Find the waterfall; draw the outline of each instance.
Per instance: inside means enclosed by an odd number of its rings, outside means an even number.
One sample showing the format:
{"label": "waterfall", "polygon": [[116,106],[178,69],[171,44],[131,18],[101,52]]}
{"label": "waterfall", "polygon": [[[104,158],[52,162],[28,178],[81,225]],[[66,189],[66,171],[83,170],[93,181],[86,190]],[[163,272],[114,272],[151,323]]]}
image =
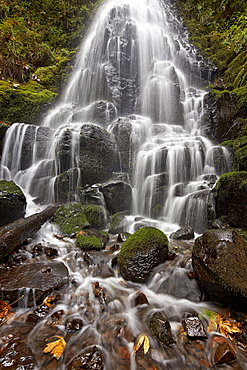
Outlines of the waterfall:
{"label": "waterfall", "polygon": [[[114,172],[128,172],[133,192],[131,216],[127,217],[126,228],[134,230],[144,223],[157,226],[167,233],[181,226],[192,226],[199,233],[205,230],[208,194],[219,175],[230,170],[228,154],[224,148],[215,146],[201,134],[203,122],[205,87],[211,77],[212,69],[204,63],[193,46],[189,44],[186,31],[169,3],[159,0],[106,0],[100,9],[82,45],[73,73],[58,105],[49,112],[39,127],[16,122],[7,132],[1,166],[1,178],[12,179],[38,202],[47,203],[58,201],[79,200],[77,188],[109,181]],[[119,150],[124,135],[129,137],[125,149]],[[123,134],[117,139],[116,134],[121,128]],[[93,161],[97,147],[101,151]],[[128,129],[124,130],[124,123]]]}

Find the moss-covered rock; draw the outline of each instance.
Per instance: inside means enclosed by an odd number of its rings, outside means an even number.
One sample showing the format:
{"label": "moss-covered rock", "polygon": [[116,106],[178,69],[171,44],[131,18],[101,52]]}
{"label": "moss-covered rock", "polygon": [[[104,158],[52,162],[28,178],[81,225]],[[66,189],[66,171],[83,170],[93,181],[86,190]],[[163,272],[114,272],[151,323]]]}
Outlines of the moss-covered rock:
{"label": "moss-covered rock", "polygon": [[233,164],[233,169],[236,171],[247,171],[247,136],[243,136],[233,140],[223,141],[222,145],[229,147],[233,150],[234,157]]}
{"label": "moss-covered rock", "polygon": [[0,180],[0,226],[2,226],[12,222],[20,218],[24,217],[26,208],[26,198],[24,194],[20,188],[12,181]]}
{"label": "moss-covered rock", "polygon": [[81,205],[74,203],[70,203],[60,207],[53,216],[52,221],[59,226],[63,234],[66,234],[71,235],[76,234],[80,231],[82,230],[90,227],[90,225],[84,213]]}
{"label": "moss-covered rock", "polygon": [[84,205],[83,207],[83,211],[86,216],[88,221],[89,221],[91,227],[97,229],[104,229],[106,226],[106,221],[107,221],[106,217],[106,213],[105,209],[101,206],[93,205]]}
{"label": "moss-covered rock", "polygon": [[109,233],[114,234],[116,234],[121,233],[125,231],[124,229],[125,225],[125,219],[126,215],[123,211],[122,213],[117,213],[112,216],[111,216],[110,220]]}
{"label": "moss-covered rock", "polygon": [[230,229],[219,229],[217,230],[210,230],[206,232],[200,237],[196,239],[192,254],[192,261],[194,270],[200,283],[212,299],[223,304],[228,304],[246,310],[247,298],[247,241],[237,232]]}
{"label": "moss-covered rock", "polygon": [[78,235],[76,239],[76,245],[81,249],[84,251],[95,250],[101,250],[105,247],[104,246],[102,242],[99,238],[94,235],[89,236],[85,235]]}
{"label": "moss-covered rock", "polygon": [[215,201],[217,218],[223,218],[230,226],[243,228],[247,227],[247,171],[236,172],[226,173],[221,176],[218,181],[214,190]]}
{"label": "moss-covered rock", "polygon": [[10,124],[16,122],[34,123],[40,118],[42,113],[45,111],[44,107],[52,102],[56,98],[57,94],[51,91],[46,89],[41,85],[34,81],[30,80],[27,84],[23,84],[23,85],[12,83],[5,81],[0,81],[0,104],[1,108],[0,115],[0,121],[6,122]]}
{"label": "moss-covered rock", "polygon": [[123,243],[120,251],[117,257],[121,275],[127,280],[144,283],[148,278],[153,269],[160,264],[166,261],[168,254],[168,240],[166,235],[161,231],[155,228],[149,227],[144,227],[134,233]]}

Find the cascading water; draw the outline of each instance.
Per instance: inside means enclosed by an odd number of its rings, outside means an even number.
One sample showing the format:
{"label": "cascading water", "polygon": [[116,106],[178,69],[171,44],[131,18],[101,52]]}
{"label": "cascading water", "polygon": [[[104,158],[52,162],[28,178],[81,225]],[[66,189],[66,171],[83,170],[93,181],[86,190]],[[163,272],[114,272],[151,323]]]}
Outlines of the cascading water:
{"label": "cascading water", "polygon": [[[211,69],[204,64],[192,46],[188,44],[186,32],[171,10],[170,5],[157,0],[151,0],[143,2],[132,0],[120,1],[108,0],[102,7],[88,35],[78,56],[78,62],[60,104],[47,115],[41,127],[36,127],[17,124],[13,125],[7,134],[2,163],[1,178],[13,179],[39,202],[47,203],[52,202],[78,200],[76,189],[87,184],[108,181],[113,172],[127,171],[131,180],[133,190],[132,215],[127,220],[126,227],[132,231],[139,227],[134,220],[147,219],[143,223],[157,226],[167,233],[179,226],[192,226],[200,234],[206,227],[207,192],[210,188],[213,178],[230,169],[225,148],[216,147],[207,139],[200,134],[203,117],[203,98],[205,91],[201,88],[210,79]],[[91,138],[98,135],[99,126],[106,128],[113,136],[121,127],[123,120],[128,123],[130,132],[128,146],[125,150],[128,154],[127,161],[120,149],[120,165],[116,159],[114,164],[109,165],[109,173],[91,177],[83,164],[88,158],[82,157],[80,139],[83,127],[91,131]],[[67,185],[64,191],[67,195],[66,199],[60,195],[60,182],[61,174]],[[120,136],[118,144],[124,139]]]}
{"label": "cascading water", "polygon": [[[159,0],[106,0],[101,7],[78,56],[77,65],[60,103],[46,117],[41,126],[34,126],[22,123],[15,124],[7,131],[0,176],[7,180],[12,179],[39,204],[72,201],[84,203],[87,195],[83,190],[94,188],[95,205],[105,201],[100,183],[108,183],[115,176],[130,182],[133,194],[131,215],[126,218],[126,230],[133,231],[144,225],[156,226],[168,234],[180,226],[192,226],[200,234],[206,226],[207,203],[211,188],[220,174],[229,170],[228,152],[223,148],[215,146],[202,135],[204,89],[212,72],[188,42],[185,30],[167,2]],[[155,269],[145,284],[124,281],[112,265],[119,247],[118,241],[114,238],[103,252],[80,252],[73,239],[60,235],[54,224],[48,222],[24,248],[31,267],[34,259],[52,264],[52,257],[38,254],[41,249],[55,247],[57,254],[56,259],[68,267],[70,283],[59,289],[58,302],[54,301],[49,307],[43,305],[36,307],[35,291],[25,288],[25,302],[19,301],[19,307],[7,325],[0,326],[0,339],[2,346],[0,356],[0,368],[47,370],[53,369],[70,370],[76,368],[70,366],[72,360],[82,354],[80,365],[89,368],[110,370],[173,369],[208,369],[215,365],[213,346],[225,338],[217,332],[208,333],[208,340],[190,340],[184,334],[182,323],[185,318],[200,315],[206,324],[208,317],[204,311],[225,312],[218,305],[206,302],[201,290],[193,276],[190,248],[193,242],[170,244],[170,259]],[[172,346],[163,346],[149,328],[150,319],[155,312],[163,312],[169,324],[157,319],[164,326],[171,324]],[[64,352],[59,360],[42,351],[48,342],[53,340],[64,337],[67,344]],[[225,350],[237,356],[240,368],[247,369],[244,352],[232,343]],[[133,346],[141,333],[150,338],[150,346],[146,354]],[[25,350],[16,363],[17,344]],[[34,307],[26,308],[31,295]],[[229,365],[219,365],[219,369],[225,369]],[[49,274],[47,267],[42,273]]]}

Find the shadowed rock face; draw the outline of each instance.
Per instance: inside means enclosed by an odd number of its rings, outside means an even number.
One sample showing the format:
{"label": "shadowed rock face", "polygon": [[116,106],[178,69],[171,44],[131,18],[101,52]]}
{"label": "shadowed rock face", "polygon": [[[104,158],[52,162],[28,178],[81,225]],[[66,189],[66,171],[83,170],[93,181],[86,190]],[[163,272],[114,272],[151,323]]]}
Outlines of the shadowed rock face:
{"label": "shadowed rock face", "polygon": [[217,217],[221,217],[223,216],[225,220],[230,226],[243,228],[247,227],[247,171],[241,171],[237,172],[226,173],[221,176],[214,190],[214,194],[216,202],[216,209]]}
{"label": "shadowed rock face", "polygon": [[25,213],[26,205],[26,199],[24,194],[20,188],[12,181],[1,180],[0,183],[0,226],[3,226],[16,220],[19,218],[24,217]]}
{"label": "shadowed rock face", "polygon": [[229,229],[219,229],[217,230],[210,230],[206,232],[200,237],[196,239],[192,254],[192,261],[194,270],[202,287],[204,288],[211,298],[222,304],[229,304],[240,309],[246,310],[247,296],[247,243],[236,231]]}
{"label": "shadowed rock face", "polygon": [[145,282],[154,268],[160,264],[165,262],[168,256],[168,240],[165,234],[161,231],[155,228],[149,227],[144,227],[134,233],[124,242],[118,255],[118,263],[120,268],[120,272],[124,279],[136,282]]}

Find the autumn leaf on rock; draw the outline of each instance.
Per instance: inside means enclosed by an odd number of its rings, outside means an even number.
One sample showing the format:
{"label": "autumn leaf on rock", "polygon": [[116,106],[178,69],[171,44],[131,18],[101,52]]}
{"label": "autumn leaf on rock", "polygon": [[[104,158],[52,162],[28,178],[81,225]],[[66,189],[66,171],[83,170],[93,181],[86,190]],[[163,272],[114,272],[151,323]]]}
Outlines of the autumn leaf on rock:
{"label": "autumn leaf on rock", "polygon": [[54,336],[60,339],[53,342],[48,343],[44,349],[43,352],[45,353],[49,353],[53,355],[56,359],[59,359],[62,355],[66,346],[66,342],[63,337],[59,336]]}
{"label": "autumn leaf on rock", "polygon": [[135,353],[136,352],[139,351],[143,346],[144,354],[146,354],[150,348],[149,339],[146,335],[142,334],[140,335],[139,335],[136,341],[133,349]]}
{"label": "autumn leaf on rock", "polygon": [[13,315],[13,314],[14,313],[10,312],[12,308],[11,306],[4,301],[1,301],[0,299],[0,325],[1,325]]}
{"label": "autumn leaf on rock", "polygon": [[52,307],[55,305],[52,303],[50,303],[55,301],[57,297],[54,295],[49,295],[51,296],[47,296],[43,301],[44,304],[48,307]]}
{"label": "autumn leaf on rock", "polygon": [[241,324],[236,322],[225,319],[222,315],[218,315],[217,321],[218,321],[219,332],[228,338],[232,339],[232,337],[235,337],[242,333],[241,328],[240,330]]}

